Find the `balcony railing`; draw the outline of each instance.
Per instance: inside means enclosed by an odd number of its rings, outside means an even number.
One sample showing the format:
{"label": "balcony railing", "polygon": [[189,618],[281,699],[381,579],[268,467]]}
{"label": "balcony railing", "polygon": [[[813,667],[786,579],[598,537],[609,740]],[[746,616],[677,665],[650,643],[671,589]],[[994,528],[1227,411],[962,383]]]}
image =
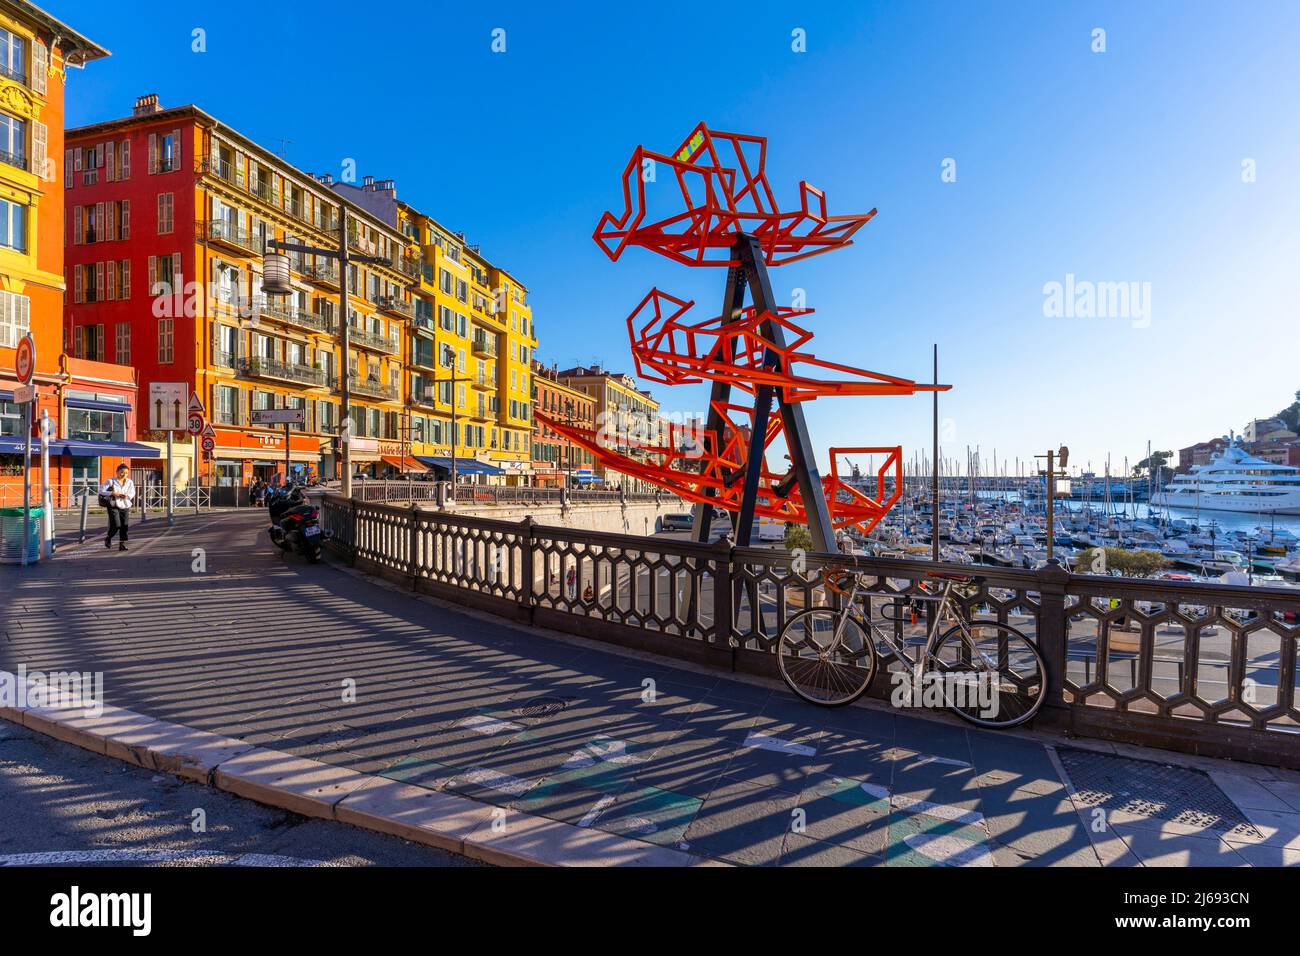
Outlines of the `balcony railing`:
{"label": "balcony railing", "polygon": [[470,376],[470,383],[473,388],[481,390],[495,390],[496,386],[496,382],[493,377],[485,374]]}
{"label": "balcony railing", "polygon": [[389,401],[397,401],[398,391],[397,387],[375,378],[362,378],[353,374],[348,374],[348,381],[349,388],[351,392]]}
{"label": "balcony railing", "polygon": [[243,361],[241,369],[246,375],[262,378],[267,378],[311,386],[322,386],[326,384],[326,373],[322,370],[309,366],[285,363],[261,357],[250,357]]}
{"label": "balcony railing", "polygon": [[411,303],[394,296],[381,296],[376,300],[376,304],[380,310],[408,318],[414,317],[414,309]]}
{"label": "balcony railing", "polygon": [[351,345],[392,354],[397,354],[400,348],[396,335],[385,335],[372,332],[352,325],[349,331],[349,337]]}
{"label": "balcony railing", "polygon": [[13,152],[5,150],[0,150],[0,162],[22,169],[26,170],[28,166],[26,157],[20,152]]}
{"label": "balcony railing", "polygon": [[244,188],[244,181],[243,172],[231,162],[209,157],[203,160],[201,168],[203,173],[221,180],[241,190]]}
{"label": "balcony railing", "polygon": [[26,86],[28,82],[28,78],[26,74],[20,70],[14,69],[6,65],[0,64],[0,76],[17,82],[22,85]]}
{"label": "balcony railing", "polygon": [[475,355],[480,355],[494,358],[497,354],[497,346],[495,338],[490,339],[485,336],[475,336],[473,340],[472,350]]}
{"label": "balcony railing", "polygon": [[264,251],[264,245],[260,237],[235,224],[220,219],[200,224],[198,229],[199,239],[221,244],[252,255],[261,255]]}
{"label": "balcony railing", "polygon": [[257,303],[259,313],[271,319],[322,333],[332,332],[332,323],[322,316],[299,309],[271,298],[264,298]]}
{"label": "balcony railing", "polygon": [[437,325],[435,321],[432,317],[423,315],[415,315],[412,319],[412,324],[414,328],[428,332],[432,334],[436,332]]}
{"label": "balcony railing", "polygon": [[337,264],[326,262],[313,265],[304,264],[300,271],[305,278],[315,284],[330,287],[337,289],[340,283],[340,272]]}

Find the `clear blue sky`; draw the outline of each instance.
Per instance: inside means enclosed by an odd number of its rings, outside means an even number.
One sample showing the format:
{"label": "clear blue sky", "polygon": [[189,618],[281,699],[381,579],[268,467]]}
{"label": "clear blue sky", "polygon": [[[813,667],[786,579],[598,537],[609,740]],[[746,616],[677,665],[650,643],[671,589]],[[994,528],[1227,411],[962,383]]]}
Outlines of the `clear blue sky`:
{"label": "clear blue sky", "polygon": [[[212,4],[44,0],[49,10],[114,52],[69,81],[69,126],[124,115],[137,94],[157,91],[166,107],[193,102],[273,149],[306,171],[339,173],[344,158],[356,159],[358,174],[397,179],[398,195],[466,234],[530,285],[544,361],[630,368],[624,317],[652,285],[698,300],[701,318],[716,311],[723,276],[718,270],[687,270],[636,249],[610,264],[589,238],[599,214],[619,201],[618,175],[636,143],[668,151],[697,123],[769,136],[769,174],[780,201],[794,203],[801,177],[826,190],[833,212],[881,210],[850,249],[773,271],[778,299],[805,288],[820,356],[927,379],[932,341],[940,344],[945,456],[964,457],[967,444],[1013,462],[1065,442],[1078,464],[1140,459],[1149,440],[1165,450],[1217,435],[1288,405],[1300,382],[1295,276],[1300,256],[1299,6],[1292,3],[909,3],[581,4],[449,4],[402,0],[361,4],[318,0],[299,18],[280,5],[236,16]],[[820,400],[808,410],[815,446],[904,443],[907,454],[929,445],[929,397]],[[1088,281],[1151,283],[1150,320],[1045,317],[1043,286],[1071,274]],[[703,386],[654,389],[668,410],[703,411],[707,392]],[[491,52],[492,29],[506,30],[506,53]],[[206,30],[207,53],[191,52],[193,29]],[[957,182],[941,182],[941,163],[956,159]],[[790,49],[795,28],[806,31],[807,53]],[[1106,31],[1106,53],[1090,49],[1098,26]],[[1255,161],[1256,182],[1241,182],[1246,159]]]}

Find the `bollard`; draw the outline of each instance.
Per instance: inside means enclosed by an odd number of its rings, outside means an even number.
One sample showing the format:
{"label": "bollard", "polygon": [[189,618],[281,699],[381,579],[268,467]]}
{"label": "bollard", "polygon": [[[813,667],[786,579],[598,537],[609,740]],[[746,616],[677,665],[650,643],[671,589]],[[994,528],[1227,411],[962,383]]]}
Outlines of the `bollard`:
{"label": "bollard", "polygon": [[89,495],[87,491],[83,491],[81,498],[80,531],[79,543],[85,543],[86,539],[88,521]]}

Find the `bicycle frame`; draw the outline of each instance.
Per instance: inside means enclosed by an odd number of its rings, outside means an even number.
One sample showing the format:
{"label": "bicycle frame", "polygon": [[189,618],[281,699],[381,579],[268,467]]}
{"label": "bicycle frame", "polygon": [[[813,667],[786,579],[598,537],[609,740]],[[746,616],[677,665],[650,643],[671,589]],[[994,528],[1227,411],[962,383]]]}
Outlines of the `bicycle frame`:
{"label": "bicycle frame", "polygon": [[844,611],[839,620],[833,641],[827,650],[831,655],[841,643],[845,622],[851,617],[870,634],[872,640],[880,640],[891,650],[910,675],[916,675],[918,666],[922,667],[921,673],[927,673],[945,618],[950,614],[961,629],[967,641],[971,640],[970,628],[965,616],[956,610],[950,594],[956,582],[947,579],[940,595],[919,597],[912,595],[910,599],[934,602],[936,606],[925,640],[915,659],[908,656],[901,642],[896,642],[892,634],[875,624],[868,614],[863,614],[857,603],[858,595],[872,593],[861,587],[860,577],[854,574],[852,589],[848,593]]}

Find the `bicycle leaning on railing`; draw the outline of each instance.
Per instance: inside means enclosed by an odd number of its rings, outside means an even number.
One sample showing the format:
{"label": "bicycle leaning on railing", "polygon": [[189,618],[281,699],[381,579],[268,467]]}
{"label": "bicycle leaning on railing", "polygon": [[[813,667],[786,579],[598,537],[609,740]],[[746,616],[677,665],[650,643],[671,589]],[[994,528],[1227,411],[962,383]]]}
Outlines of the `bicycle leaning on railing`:
{"label": "bicycle leaning on railing", "polygon": [[[904,681],[902,702],[945,706],[970,723],[987,728],[1007,728],[1029,721],[1042,705],[1047,689],[1046,666],[1036,646],[1024,633],[1002,622],[971,619],[953,596],[954,586],[981,582],[978,577],[929,571],[927,577],[944,581],[938,593],[902,596],[889,606],[895,615],[911,612],[905,601],[935,602],[923,642],[877,626],[859,607],[859,595],[869,594],[866,577],[853,570],[832,570],[822,578],[826,589],[845,598],[842,608],[824,607],[809,608],[792,616],[779,634],[778,669],[791,690],[806,701],[823,706],[845,706],[860,697],[870,687],[883,648],[894,654],[903,669],[894,679]],[[883,616],[884,620],[897,625],[903,619]]]}

